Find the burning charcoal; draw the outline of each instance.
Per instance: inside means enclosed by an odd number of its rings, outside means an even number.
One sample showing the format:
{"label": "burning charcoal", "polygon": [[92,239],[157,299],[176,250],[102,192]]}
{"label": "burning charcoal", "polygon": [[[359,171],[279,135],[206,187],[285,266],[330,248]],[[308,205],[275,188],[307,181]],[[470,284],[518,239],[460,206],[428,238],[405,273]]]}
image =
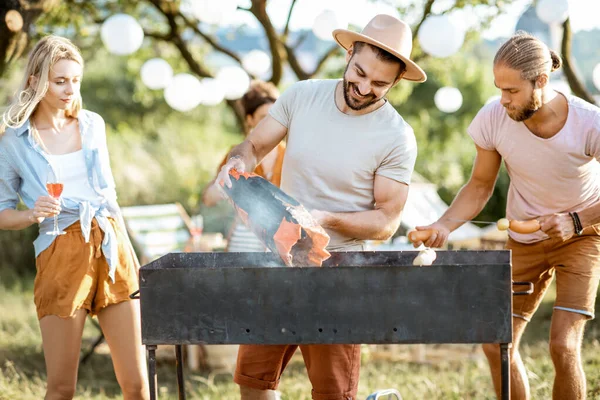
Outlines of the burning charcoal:
{"label": "burning charcoal", "polygon": [[235,170],[230,170],[232,188],[223,187],[239,216],[245,224],[263,243],[271,251],[279,254],[286,265],[291,266],[321,266],[323,261],[330,257],[329,251],[325,250],[330,238],[321,226],[314,220],[310,214],[300,203],[277,187],[258,175],[251,173],[240,173]]}

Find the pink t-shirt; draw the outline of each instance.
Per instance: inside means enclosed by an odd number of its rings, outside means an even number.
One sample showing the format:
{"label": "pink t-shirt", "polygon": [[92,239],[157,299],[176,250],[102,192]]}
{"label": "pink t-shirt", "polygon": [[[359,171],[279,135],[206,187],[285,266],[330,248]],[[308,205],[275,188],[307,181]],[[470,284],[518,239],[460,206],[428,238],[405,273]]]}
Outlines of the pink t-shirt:
{"label": "pink t-shirt", "polygon": [[[469,127],[468,132],[478,146],[487,150],[495,150],[503,157],[510,179],[506,215],[507,219],[526,220],[556,213],[580,211],[600,201],[600,109],[576,97],[564,95],[568,101],[568,116],[564,127],[553,137],[546,139],[534,135],[523,122],[516,122],[510,118],[498,100],[488,104],[481,109]],[[540,231],[532,234],[519,234],[509,231],[510,236],[518,242],[529,243],[547,239],[547,235]]]}

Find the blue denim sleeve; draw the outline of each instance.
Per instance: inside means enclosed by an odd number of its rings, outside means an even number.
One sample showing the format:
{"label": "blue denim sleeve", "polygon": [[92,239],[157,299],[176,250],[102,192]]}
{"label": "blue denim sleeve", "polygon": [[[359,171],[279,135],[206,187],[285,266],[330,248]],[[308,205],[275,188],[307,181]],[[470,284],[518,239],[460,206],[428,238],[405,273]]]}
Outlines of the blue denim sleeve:
{"label": "blue denim sleeve", "polygon": [[18,191],[21,183],[21,179],[0,148],[0,211],[7,209],[15,209],[19,201]]}

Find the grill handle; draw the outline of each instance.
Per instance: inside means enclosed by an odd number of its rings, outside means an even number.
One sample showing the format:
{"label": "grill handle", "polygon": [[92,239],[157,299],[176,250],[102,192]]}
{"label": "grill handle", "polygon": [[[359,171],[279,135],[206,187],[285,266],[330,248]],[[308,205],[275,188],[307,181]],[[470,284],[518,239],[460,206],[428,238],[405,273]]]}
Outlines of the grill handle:
{"label": "grill handle", "polygon": [[527,290],[523,291],[519,291],[515,292],[513,288],[513,294],[514,296],[521,295],[527,295],[532,294],[534,289],[533,287],[533,283],[531,282],[512,282],[513,287],[514,286],[528,286]]}
{"label": "grill handle", "polygon": [[129,298],[132,299],[140,299],[139,293],[140,293],[139,289],[129,295]]}

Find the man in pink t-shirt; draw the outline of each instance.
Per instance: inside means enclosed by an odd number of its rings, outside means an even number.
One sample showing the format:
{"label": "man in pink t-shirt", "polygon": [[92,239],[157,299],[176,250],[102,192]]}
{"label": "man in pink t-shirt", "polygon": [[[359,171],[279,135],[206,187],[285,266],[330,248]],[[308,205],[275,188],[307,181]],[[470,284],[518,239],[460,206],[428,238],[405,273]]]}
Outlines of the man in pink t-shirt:
{"label": "man in pink t-shirt", "polygon": [[[527,296],[516,296],[513,300],[513,346],[511,356],[511,393],[513,399],[530,399],[530,392],[526,371],[518,349],[525,329],[555,275],[557,280],[557,292],[551,327],[550,351],[556,374],[553,390],[553,399],[584,399],[586,395],[586,381],[581,362],[581,346],[586,321],[594,317],[594,307],[600,275],[600,109],[578,98],[555,91],[548,86],[550,73],[561,66],[561,58],[537,38],[525,33],[517,33],[500,48],[494,59],[495,85],[502,91],[501,99],[483,107],[467,130],[475,143],[477,151],[471,178],[461,190],[446,213],[436,223],[416,229],[423,230],[431,229],[434,233],[424,242],[426,246],[439,247],[445,243],[450,232],[479,214],[492,194],[499,169],[503,158],[511,180],[509,189],[506,215],[509,220],[537,220],[542,228],[536,232],[522,235],[511,230],[507,248],[512,250],[513,281],[528,281],[534,283],[534,294]],[[491,344],[483,346],[490,365],[497,395],[500,389],[500,358],[498,345]]]}

